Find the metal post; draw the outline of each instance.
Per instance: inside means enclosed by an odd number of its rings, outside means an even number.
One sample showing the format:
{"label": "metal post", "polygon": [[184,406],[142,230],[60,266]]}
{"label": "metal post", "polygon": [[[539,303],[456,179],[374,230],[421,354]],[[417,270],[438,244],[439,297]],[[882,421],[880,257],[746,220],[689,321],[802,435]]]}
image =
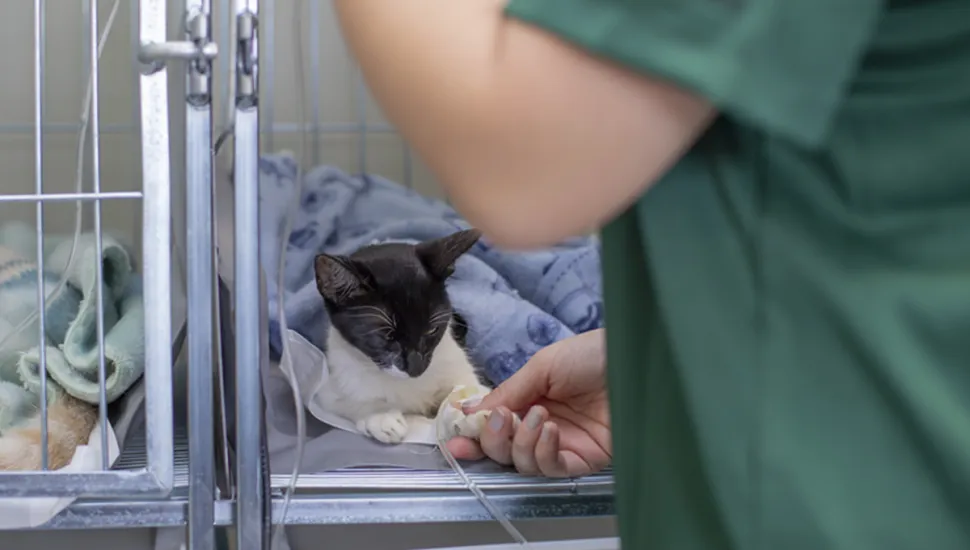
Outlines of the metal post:
{"label": "metal post", "polygon": [[[262,23],[261,42],[260,47],[263,54],[263,59],[269,60],[262,69],[264,75],[260,87],[260,92],[263,99],[261,107],[264,115],[264,121],[268,121],[269,130],[265,137],[266,151],[275,152],[275,138],[273,129],[275,118],[275,62],[276,35],[275,28],[275,0],[269,0],[262,5],[261,14]],[[304,121],[298,121],[301,131],[305,132]],[[301,4],[296,3],[294,9]],[[314,28],[314,32],[318,29]]]}
{"label": "metal post", "polygon": [[[100,156],[100,111],[98,37],[99,19],[97,2],[92,2],[89,17],[89,49],[92,87],[90,119],[92,191],[95,196],[94,206],[95,258],[103,258],[102,207],[101,197]],[[101,468],[107,470],[109,466],[108,460],[107,413],[106,379],[107,369],[105,354],[105,337],[104,316],[99,314],[97,318],[96,328],[98,348],[99,416],[99,424],[102,428],[101,437]],[[99,261],[95,263],[96,299],[96,311],[101,312],[105,311],[103,262]]]}
{"label": "metal post", "polygon": [[[49,465],[48,446],[48,402],[46,351],[46,293],[44,259],[44,201],[38,200],[36,204],[37,258],[37,285],[38,305],[40,388],[41,458],[41,470],[47,470]],[[44,169],[43,141],[44,127],[44,98],[45,32],[45,0],[34,0],[34,75],[35,157],[35,192],[38,196],[43,197]]]}
{"label": "metal post", "polygon": [[265,522],[264,489],[261,455],[262,396],[260,378],[262,332],[260,298],[258,166],[259,144],[258,95],[258,34],[257,30],[258,0],[234,0],[237,30],[235,98],[234,180],[235,306],[236,350],[236,475],[237,485],[236,522],[238,550],[262,550],[264,545]]}
{"label": "metal post", "polygon": [[358,67],[355,79],[357,116],[358,120],[358,172],[362,175],[367,173],[368,167],[368,115],[367,110],[369,98],[368,90],[361,71]]}
{"label": "metal post", "polygon": [[[321,59],[319,26],[321,21],[320,0],[310,0],[309,23],[309,44],[310,56],[312,120],[311,138],[311,145],[312,149],[310,157],[314,167],[320,163],[321,142],[321,127],[322,119],[320,93],[321,87]],[[304,89],[300,91],[301,101],[305,101],[305,83],[301,79],[299,83]],[[301,39],[296,46],[302,50],[305,46],[302,40],[302,27],[299,35]],[[303,104],[299,113],[306,109],[307,105]],[[299,162],[305,162],[305,158],[300,158]],[[306,151],[301,151],[302,155],[306,156]],[[303,66],[298,69],[303,72]],[[305,123],[301,119],[300,124]],[[302,25],[302,20],[298,23]]]}
{"label": "metal post", "polygon": [[[215,486],[215,460],[213,406],[213,307],[213,285],[212,156],[212,60],[207,56],[191,58],[186,64],[186,223],[188,355],[189,375],[188,379],[189,479],[189,550],[215,550],[214,506]],[[181,45],[194,53],[216,47],[211,40],[211,0],[186,0],[186,41]],[[171,48],[172,44],[158,45]]]}

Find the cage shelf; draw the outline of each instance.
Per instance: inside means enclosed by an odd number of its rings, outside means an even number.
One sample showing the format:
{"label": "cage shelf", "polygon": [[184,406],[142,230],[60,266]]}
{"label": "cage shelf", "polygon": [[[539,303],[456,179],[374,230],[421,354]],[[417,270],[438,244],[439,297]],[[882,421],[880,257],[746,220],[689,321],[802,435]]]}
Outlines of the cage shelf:
{"label": "cage shelf", "polygon": [[[401,470],[382,473],[344,471],[326,475],[303,475],[286,512],[286,525],[336,525],[489,521],[493,519],[455,475],[447,472],[426,472]],[[610,516],[614,514],[612,475],[603,473],[576,480],[544,480],[507,474],[472,474],[473,478],[502,512],[514,520]],[[188,517],[187,482],[187,462],[176,460],[177,489],[169,499],[153,501],[92,500],[78,501],[41,528],[46,529],[165,527],[185,525]],[[228,526],[234,523],[233,501],[219,500],[215,504],[215,525]],[[278,488],[285,484],[287,476],[274,476],[273,523],[280,522],[283,502]]]}
{"label": "cage shelf", "polygon": [[[330,473],[301,476],[295,493],[286,514],[286,523],[296,525],[382,523],[409,523],[486,521],[492,518],[455,473],[448,471],[418,471],[403,469],[349,469]],[[613,479],[609,471],[575,480],[553,480],[525,477],[510,473],[488,473],[468,474],[472,479],[508,517],[519,520],[549,518],[608,516],[613,514]],[[274,502],[274,521],[279,521],[282,503],[278,490],[288,482],[288,475],[271,476],[273,485],[277,491]]]}

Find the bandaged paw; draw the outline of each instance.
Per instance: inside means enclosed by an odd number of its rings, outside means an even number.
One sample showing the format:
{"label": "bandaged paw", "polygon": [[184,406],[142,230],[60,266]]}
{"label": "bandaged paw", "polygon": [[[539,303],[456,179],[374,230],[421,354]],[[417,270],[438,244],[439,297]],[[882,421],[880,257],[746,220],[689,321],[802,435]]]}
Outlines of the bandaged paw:
{"label": "bandaged paw", "polygon": [[[456,386],[439,407],[436,423],[437,434],[439,439],[446,440],[459,436],[471,439],[478,440],[485,427],[486,420],[491,413],[491,410],[480,410],[468,415],[464,414],[463,407],[479,401],[491,391],[483,386]],[[514,419],[516,427],[520,421],[519,417],[515,414]]]}

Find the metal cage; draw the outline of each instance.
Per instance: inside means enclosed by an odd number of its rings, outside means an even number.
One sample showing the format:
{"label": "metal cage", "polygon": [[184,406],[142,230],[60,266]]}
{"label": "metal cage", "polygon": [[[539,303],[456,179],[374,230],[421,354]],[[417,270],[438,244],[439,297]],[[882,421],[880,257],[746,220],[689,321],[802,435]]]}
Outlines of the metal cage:
{"label": "metal cage", "polygon": [[[89,473],[35,472],[0,473],[0,497],[66,496],[80,499],[41,527],[47,529],[94,527],[186,527],[189,550],[210,550],[218,547],[217,526],[234,527],[239,550],[268,549],[268,527],[280,522],[292,525],[460,521],[488,521],[488,514],[452,472],[370,468],[304,475],[284,518],[280,491],[289,477],[269,474],[260,369],[267,358],[265,281],[259,262],[259,153],[306,134],[311,145],[306,161],[321,164],[334,136],[353,143],[335,163],[361,173],[389,168],[404,185],[435,194],[433,181],[375,109],[358,74],[342,90],[353,101],[353,120],[326,121],[323,97],[331,85],[319,52],[342,46],[336,29],[319,29],[326,0],[303,0],[308,28],[308,86],[312,99],[305,121],[277,121],[286,79],[276,62],[284,21],[279,12],[294,9],[295,2],[264,0],[120,0],[128,12],[131,29],[129,64],[133,92],[130,124],[103,123],[98,107],[106,93],[93,78],[87,173],[90,191],[55,192],[45,185],[45,135],[76,131],[79,125],[50,121],[45,106],[49,3],[33,0],[33,124],[0,125],[0,135],[33,135],[34,187],[19,195],[0,190],[0,207],[13,204],[35,205],[38,311],[45,312],[44,257],[45,211],[53,204],[91,203],[97,251],[102,249],[102,205],[124,200],[140,200],[140,212],[130,234],[140,241],[143,290],[145,363],[143,380],[136,390],[145,396],[118,459],[111,465],[104,449],[101,470]],[[612,478],[608,473],[580,480],[550,481],[505,474],[477,475],[478,482],[511,519],[612,515]],[[138,190],[103,189],[101,157],[120,153],[102,145],[105,135],[137,136],[140,165]],[[83,21],[81,73],[99,75],[99,38],[111,0],[78,0]],[[97,322],[99,420],[103,425],[113,418],[105,393],[104,321]],[[220,163],[231,163],[231,186],[220,191]],[[215,212],[231,211],[232,227],[220,226]],[[45,334],[42,313],[37,345],[43,354]],[[99,262],[95,286],[101,290],[104,274]],[[40,380],[47,381],[46,364],[42,355]],[[385,152],[378,161],[371,152],[380,146]],[[41,398],[41,415],[46,418],[46,399]]]}
{"label": "metal cage", "polygon": [[[43,496],[142,497],[167,495],[173,487],[173,408],[171,391],[172,381],[170,208],[167,117],[165,109],[164,75],[143,79],[143,145],[142,154],[145,178],[139,191],[110,191],[102,188],[101,159],[100,86],[97,78],[92,79],[90,125],[90,191],[53,193],[46,187],[45,138],[50,133],[73,131],[78,126],[49,124],[45,115],[46,13],[45,0],[33,0],[33,126],[7,128],[9,134],[33,133],[34,173],[33,193],[0,194],[0,206],[33,205],[36,236],[36,295],[39,398],[41,425],[41,470],[0,473],[0,496],[37,497]],[[48,359],[53,343],[48,332],[48,301],[55,299],[48,291],[49,276],[45,248],[45,212],[58,203],[88,202],[93,213],[94,253],[101,259],[103,250],[102,206],[124,200],[140,201],[143,296],[142,307],[156,314],[144,318],[145,431],[149,434],[144,447],[144,465],[126,469],[111,469],[108,456],[108,406],[105,387],[110,366],[105,355],[105,315],[96,315],[96,382],[100,389],[98,403],[101,438],[100,471],[73,472],[49,471],[48,396]],[[83,4],[85,35],[94,38],[86,41],[84,59],[91,74],[99,74],[98,38],[99,3],[87,1]],[[94,263],[94,298],[97,312],[104,312],[106,269],[100,260]],[[146,35],[165,31],[148,23],[143,30]],[[13,299],[9,297],[5,308],[13,307]]]}

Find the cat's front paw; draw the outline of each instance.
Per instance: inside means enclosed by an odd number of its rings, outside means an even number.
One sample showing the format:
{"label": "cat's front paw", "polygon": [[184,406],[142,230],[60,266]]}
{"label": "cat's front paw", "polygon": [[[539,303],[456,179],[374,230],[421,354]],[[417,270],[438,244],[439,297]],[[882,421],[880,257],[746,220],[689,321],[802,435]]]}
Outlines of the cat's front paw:
{"label": "cat's front paw", "polygon": [[357,422],[358,430],[383,443],[390,444],[397,444],[403,441],[408,432],[408,424],[403,414],[399,411],[392,411],[388,412],[375,414]]}
{"label": "cat's front paw", "polygon": [[467,415],[463,415],[455,419],[452,429],[453,434],[471,439],[478,440],[484,428],[485,423],[491,411],[485,410],[481,410],[466,416]]}

